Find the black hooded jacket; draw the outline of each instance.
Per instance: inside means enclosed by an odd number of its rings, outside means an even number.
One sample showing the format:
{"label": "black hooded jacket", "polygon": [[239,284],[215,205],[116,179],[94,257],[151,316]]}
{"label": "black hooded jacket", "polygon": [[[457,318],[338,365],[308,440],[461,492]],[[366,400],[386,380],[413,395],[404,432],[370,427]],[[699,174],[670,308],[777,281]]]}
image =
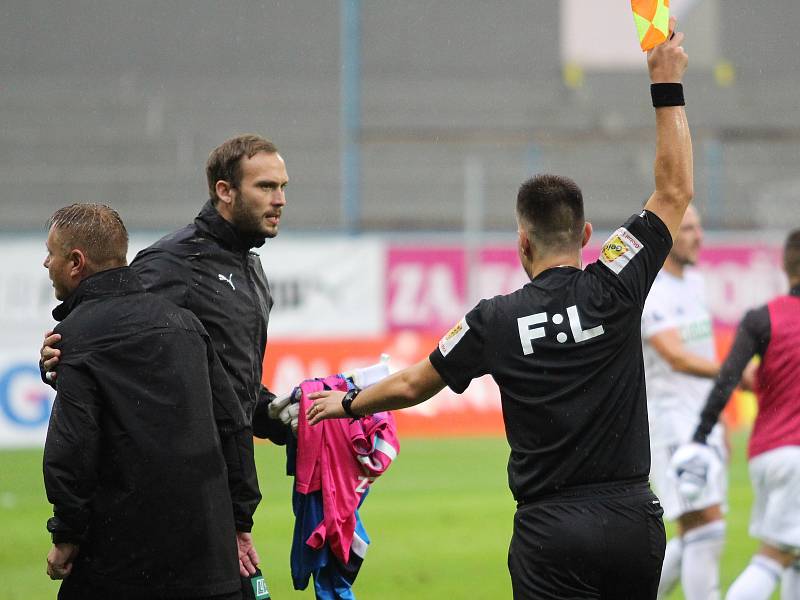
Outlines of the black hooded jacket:
{"label": "black hooded jacket", "polygon": [[136,275],[128,266],[98,273],[83,280],[69,298],[52,312],[62,336],[56,395],[44,452],[44,476],[48,498],[54,506],[54,517],[47,522],[54,542],[69,542],[81,545],[74,573],[123,592],[148,596],[202,596],[232,592],[240,586],[235,530],[249,531],[259,496],[253,461],[252,433],[241,407],[232,392],[205,330],[195,316],[154,294],[147,293]]}
{"label": "black hooded jacket", "polygon": [[180,307],[186,308],[198,317],[208,332],[215,350],[256,436],[270,439],[277,443],[285,443],[287,428],[279,422],[267,418],[265,407],[274,396],[261,383],[262,367],[267,341],[267,327],[273,302],[259,256],[250,249],[264,245],[264,237],[244,236],[222,217],[209,200],[192,223],[170,234],[138,253],[130,267],[138,274],[147,290],[164,296]]}

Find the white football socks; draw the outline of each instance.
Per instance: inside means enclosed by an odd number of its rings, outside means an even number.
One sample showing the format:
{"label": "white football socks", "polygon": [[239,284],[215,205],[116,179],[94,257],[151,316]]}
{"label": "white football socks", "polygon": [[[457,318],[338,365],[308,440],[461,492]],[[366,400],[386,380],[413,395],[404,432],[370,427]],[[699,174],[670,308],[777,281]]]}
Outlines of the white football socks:
{"label": "white football socks", "polygon": [[716,600],[720,599],[719,565],[724,543],[725,531],[725,523],[720,519],[685,532],[683,539],[683,551],[681,565],[681,582],[686,600]]}
{"label": "white football socks", "polygon": [[784,569],[781,581],[781,600],[800,600],[800,561],[796,561],[785,569]]}
{"label": "white football socks", "polygon": [[681,538],[676,536],[669,540],[666,546],[664,561],[662,567],[662,571],[657,594],[657,600],[661,600],[667,596],[672,590],[680,578],[683,548],[683,544]]}
{"label": "white football socks", "polygon": [[773,592],[778,582],[781,578],[783,569],[777,561],[762,555],[755,555],[745,569],[736,579],[728,591],[725,600],[768,600]]}

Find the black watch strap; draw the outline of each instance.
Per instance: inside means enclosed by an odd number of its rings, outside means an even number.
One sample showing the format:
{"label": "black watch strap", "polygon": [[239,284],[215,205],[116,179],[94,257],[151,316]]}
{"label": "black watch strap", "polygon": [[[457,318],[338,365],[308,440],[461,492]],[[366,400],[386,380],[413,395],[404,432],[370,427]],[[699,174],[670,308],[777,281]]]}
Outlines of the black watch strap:
{"label": "black watch strap", "polygon": [[361,388],[355,387],[346,392],[343,398],[341,403],[345,414],[354,419],[360,418],[354,413],[351,408],[351,404],[361,391]]}

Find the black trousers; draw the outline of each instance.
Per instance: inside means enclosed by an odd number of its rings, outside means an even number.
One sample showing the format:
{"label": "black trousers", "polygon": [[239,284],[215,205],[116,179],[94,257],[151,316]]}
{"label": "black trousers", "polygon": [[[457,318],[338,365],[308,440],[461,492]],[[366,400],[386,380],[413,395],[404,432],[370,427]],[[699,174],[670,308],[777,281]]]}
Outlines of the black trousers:
{"label": "black trousers", "polygon": [[237,591],[232,593],[220,595],[185,598],[166,598],[162,596],[145,595],[141,596],[119,595],[119,592],[90,586],[73,586],[67,585],[66,591],[63,583],[58,594],[58,600],[172,600],[241,600],[242,596],[242,591]]}
{"label": "black trousers", "polygon": [[514,600],[655,600],[665,551],[666,539],[660,503],[647,484],[623,485],[605,485],[589,486],[529,503],[520,503],[515,515],[513,535],[509,551],[508,562]]}
{"label": "black trousers", "polygon": [[76,563],[72,573],[62,582],[58,594],[58,600],[163,600],[167,599],[172,600],[242,600],[241,589],[230,593],[208,596],[177,597],[166,596],[156,591],[131,592],[127,590],[121,590],[112,584],[102,583],[89,576],[84,564],[79,559]]}

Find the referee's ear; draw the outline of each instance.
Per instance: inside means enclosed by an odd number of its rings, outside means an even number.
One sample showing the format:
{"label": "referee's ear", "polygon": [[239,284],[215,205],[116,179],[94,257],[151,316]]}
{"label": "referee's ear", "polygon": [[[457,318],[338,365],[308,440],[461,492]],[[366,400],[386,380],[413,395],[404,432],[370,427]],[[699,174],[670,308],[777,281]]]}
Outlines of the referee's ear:
{"label": "referee's ear", "polygon": [[529,261],[531,260],[532,256],[531,248],[531,244],[527,233],[524,228],[520,226],[518,229],[518,247],[520,255]]}
{"label": "referee's ear", "polygon": [[593,228],[590,222],[586,221],[584,225],[582,241],[581,247],[585,247],[588,243],[590,239],[593,232]]}

